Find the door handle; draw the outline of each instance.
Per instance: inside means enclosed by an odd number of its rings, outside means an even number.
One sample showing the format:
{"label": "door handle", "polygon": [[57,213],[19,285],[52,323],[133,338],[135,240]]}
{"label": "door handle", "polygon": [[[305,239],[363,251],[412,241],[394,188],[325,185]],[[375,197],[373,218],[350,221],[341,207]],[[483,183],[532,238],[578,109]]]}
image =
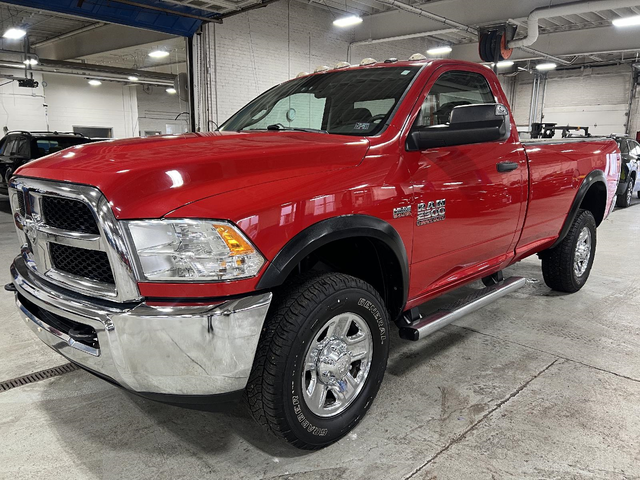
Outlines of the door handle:
{"label": "door handle", "polygon": [[503,173],[512,171],[518,168],[518,163],[514,162],[506,161],[504,162],[500,162],[496,164],[497,171]]}

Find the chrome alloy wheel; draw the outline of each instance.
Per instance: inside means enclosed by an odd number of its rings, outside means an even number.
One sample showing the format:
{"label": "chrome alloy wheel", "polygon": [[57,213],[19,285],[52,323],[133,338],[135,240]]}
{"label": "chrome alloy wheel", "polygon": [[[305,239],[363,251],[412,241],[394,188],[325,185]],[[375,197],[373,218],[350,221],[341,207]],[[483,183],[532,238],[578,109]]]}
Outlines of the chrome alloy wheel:
{"label": "chrome alloy wheel", "polygon": [[305,404],[315,415],[322,417],[330,417],[340,414],[357,398],[363,387],[369,374],[373,356],[373,343],[370,329],[364,319],[355,313],[345,312],[333,317],[323,325],[307,349],[302,376],[302,387]]}
{"label": "chrome alloy wheel", "polygon": [[633,189],[634,189],[634,185],[632,180],[630,180],[629,183],[626,194],[627,205],[629,205],[631,204]]}
{"label": "chrome alloy wheel", "polygon": [[581,231],[578,239],[574,255],[574,271],[577,277],[581,277],[586,271],[588,267],[592,249],[592,239],[591,232],[588,227],[585,226]]}

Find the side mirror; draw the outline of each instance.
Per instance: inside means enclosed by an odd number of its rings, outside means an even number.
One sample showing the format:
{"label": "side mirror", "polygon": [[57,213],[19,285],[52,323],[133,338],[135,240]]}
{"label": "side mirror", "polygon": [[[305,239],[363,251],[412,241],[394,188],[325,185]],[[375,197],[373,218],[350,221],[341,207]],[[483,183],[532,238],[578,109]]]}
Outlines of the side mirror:
{"label": "side mirror", "polygon": [[510,130],[509,112],[506,106],[499,104],[478,104],[458,106],[452,109],[450,124],[415,128],[409,134],[406,147],[408,151],[424,150],[433,148],[490,142],[503,141],[509,138]]}

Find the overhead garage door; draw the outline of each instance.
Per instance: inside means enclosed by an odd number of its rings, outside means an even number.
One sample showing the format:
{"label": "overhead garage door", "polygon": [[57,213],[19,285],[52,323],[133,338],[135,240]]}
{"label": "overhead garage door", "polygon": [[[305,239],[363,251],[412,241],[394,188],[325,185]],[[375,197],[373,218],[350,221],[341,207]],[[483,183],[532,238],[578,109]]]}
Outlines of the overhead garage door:
{"label": "overhead garage door", "polygon": [[550,122],[583,126],[588,126],[590,133],[599,134],[624,133],[626,128],[628,104],[632,77],[630,71],[626,74],[616,73],[597,73],[561,78],[548,78],[544,109],[545,122]]}
{"label": "overhead garage door", "polygon": [[[594,70],[589,69],[549,75],[542,111],[544,115],[544,122],[589,127],[590,134],[607,135],[613,133],[624,133],[626,128],[628,106],[632,77],[630,67],[615,67],[611,69]],[[528,125],[532,84],[528,77],[525,81],[520,80],[516,90],[516,103],[514,113],[518,126]],[[536,121],[540,121],[540,115]]]}

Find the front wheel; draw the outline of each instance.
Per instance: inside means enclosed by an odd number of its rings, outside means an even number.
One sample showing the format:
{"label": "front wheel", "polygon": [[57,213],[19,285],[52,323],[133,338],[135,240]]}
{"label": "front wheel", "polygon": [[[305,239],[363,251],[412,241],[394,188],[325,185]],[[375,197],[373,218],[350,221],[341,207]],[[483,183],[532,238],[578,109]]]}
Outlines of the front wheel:
{"label": "front wheel", "polygon": [[388,353],[388,314],[378,292],[364,281],[344,274],[331,273],[312,277],[278,293],[264,327],[247,387],[246,394],[251,413],[256,421],[278,436],[299,448],[318,449],[337,441],[351,430],[366,413],[378,391],[386,368]]}
{"label": "front wheel", "polygon": [[541,255],[543,276],[545,283],[554,290],[563,292],[572,293],[579,291],[587,281],[593,264],[596,248],[596,221],[591,212],[586,210],[580,210],[567,235],[559,245],[552,249],[546,251]]}

